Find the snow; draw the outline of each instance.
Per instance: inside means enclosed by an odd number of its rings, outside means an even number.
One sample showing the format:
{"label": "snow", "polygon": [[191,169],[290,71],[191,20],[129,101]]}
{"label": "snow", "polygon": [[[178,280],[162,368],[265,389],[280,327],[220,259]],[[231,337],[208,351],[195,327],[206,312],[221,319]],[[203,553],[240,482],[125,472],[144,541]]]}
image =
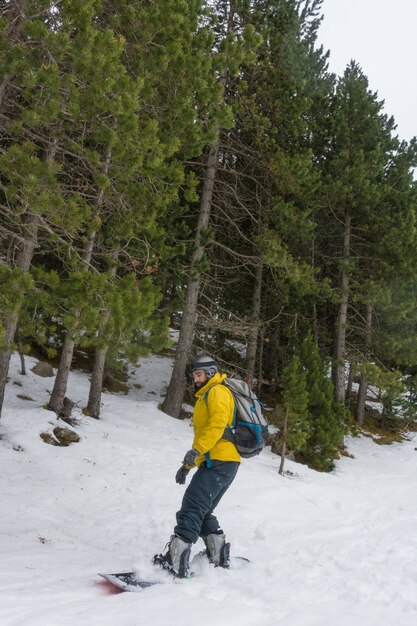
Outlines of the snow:
{"label": "snow", "polygon": [[[342,457],[333,473],[322,474],[287,459],[285,468],[292,474],[278,475],[279,458],[267,449],[257,458],[244,461],[236,479],[217,509],[234,554],[247,556],[252,562],[245,568],[225,570],[204,564],[200,575],[192,579],[173,581],[150,565],[152,556],[163,549],[171,534],[184,489],[174,482],[175,473],[193,437],[189,421],[174,420],[157,409],[169,379],[172,363],[167,357],[152,357],[131,368],[129,394],[104,394],[101,420],[94,420],[81,415],[88,395],[89,378],[85,373],[72,372],[67,396],[78,403],[74,413],[80,421],[75,428],[82,440],[66,448],[44,444],[38,434],[65,424],[44,408],[54,379],[37,377],[29,370],[37,361],[27,358],[28,375],[20,375],[18,356],[13,354],[0,428],[0,480],[1,516],[0,625],[5,626],[179,626],[185,624],[243,626],[409,626],[417,623],[417,439],[381,447],[368,438],[348,439],[348,447],[355,458]],[[97,573],[133,570],[164,583],[136,593],[113,593]],[[197,543],[193,551],[202,549],[203,543]]]}

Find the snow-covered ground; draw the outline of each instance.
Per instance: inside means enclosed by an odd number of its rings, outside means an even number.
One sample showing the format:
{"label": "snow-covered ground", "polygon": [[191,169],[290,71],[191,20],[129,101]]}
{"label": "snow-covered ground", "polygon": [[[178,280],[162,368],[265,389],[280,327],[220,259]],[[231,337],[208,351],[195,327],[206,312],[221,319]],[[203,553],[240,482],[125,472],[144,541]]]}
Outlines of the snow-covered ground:
{"label": "snow-covered ground", "polygon": [[[58,425],[54,415],[43,408],[54,379],[37,377],[30,370],[36,360],[28,359],[28,376],[18,374],[18,357],[13,355],[0,429],[1,566],[0,577],[0,626],[214,626],[413,626],[417,621],[417,439],[390,446],[378,446],[368,438],[350,439],[348,445],[355,458],[341,458],[334,473],[322,474],[287,460],[285,468],[293,473],[282,478],[278,473],[279,458],[267,450],[255,459],[244,461],[235,481],[218,508],[218,516],[235,553],[252,559],[247,568],[224,570],[204,564],[200,577],[175,582],[156,572],[150,561],[154,553],[161,551],[170,537],[184,489],[173,478],[193,437],[189,421],[174,420],[156,409],[169,378],[171,363],[166,357],[145,358],[139,367],[132,367],[130,394],[103,394],[102,420],[89,419],[80,413],[88,394],[88,375],[73,371],[68,396],[78,404],[80,442],[67,447],[54,447],[43,442],[38,435]],[[96,573],[128,570],[133,568],[150,577],[161,576],[165,583],[137,593],[113,594]]]}

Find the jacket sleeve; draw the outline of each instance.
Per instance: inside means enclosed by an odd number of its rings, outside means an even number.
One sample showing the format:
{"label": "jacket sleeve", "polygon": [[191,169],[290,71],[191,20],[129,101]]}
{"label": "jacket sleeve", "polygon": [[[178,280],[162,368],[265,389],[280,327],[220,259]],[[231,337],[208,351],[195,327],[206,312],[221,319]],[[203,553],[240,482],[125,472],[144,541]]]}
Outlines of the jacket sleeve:
{"label": "jacket sleeve", "polygon": [[207,407],[209,416],[206,428],[194,440],[193,447],[203,454],[211,450],[214,446],[223,436],[224,431],[227,426],[232,424],[234,412],[234,402],[233,397],[229,389],[219,384],[212,387],[202,401],[207,402]]}

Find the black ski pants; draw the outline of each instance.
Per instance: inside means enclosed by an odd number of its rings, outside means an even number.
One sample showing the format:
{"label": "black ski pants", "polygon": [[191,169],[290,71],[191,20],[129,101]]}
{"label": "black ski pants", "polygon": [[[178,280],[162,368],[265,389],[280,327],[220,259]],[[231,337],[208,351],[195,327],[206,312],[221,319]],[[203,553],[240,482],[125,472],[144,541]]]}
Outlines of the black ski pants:
{"label": "black ski pants", "polygon": [[220,529],[219,523],[213,512],[220,500],[235,478],[240,464],[239,462],[226,462],[213,460],[208,465],[205,461],[198,468],[185,492],[180,510],[176,513],[177,524],[173,532],[186,540],[195,543],[200,538],[216,532]]}

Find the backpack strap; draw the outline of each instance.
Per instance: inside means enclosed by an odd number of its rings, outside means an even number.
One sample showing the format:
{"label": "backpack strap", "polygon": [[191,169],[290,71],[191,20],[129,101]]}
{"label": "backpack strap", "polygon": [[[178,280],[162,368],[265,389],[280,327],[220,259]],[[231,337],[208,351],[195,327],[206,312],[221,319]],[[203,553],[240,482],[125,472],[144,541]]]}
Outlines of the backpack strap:
{"label": "backpack strap", "polygon": [[[212,468],[212,462],[209,451],[208,452],[204,454],[206,461],[207,468],[210,469]],[[209,388],[202,397],[206,403],[206,404],[208,408],[208,400],[207,396],[210,390],[210,388]]]}
{"label": "backpack strap", "polygon": [[212,468],[212,462],[209,451],[208,452],[204,454],[206,461],[207,468],[210,469]]}
{"label": "backpack strap", "polygon": [[[233,432],[236,426],[236,422],[237,410],[235,399],[230,389],[229,390],[233,399],[234,407],[234,411],[233,416],[232,425],[226,425],[222,438],[232,442],[234,442],[234,437]],[[213,385],[205,392],[201,399],[205,399],[204,400],[208,408],[208,395],[211,389],[217,385]],[[218,383],[216,384],[222,384],[224,387],[223,383]]]}

